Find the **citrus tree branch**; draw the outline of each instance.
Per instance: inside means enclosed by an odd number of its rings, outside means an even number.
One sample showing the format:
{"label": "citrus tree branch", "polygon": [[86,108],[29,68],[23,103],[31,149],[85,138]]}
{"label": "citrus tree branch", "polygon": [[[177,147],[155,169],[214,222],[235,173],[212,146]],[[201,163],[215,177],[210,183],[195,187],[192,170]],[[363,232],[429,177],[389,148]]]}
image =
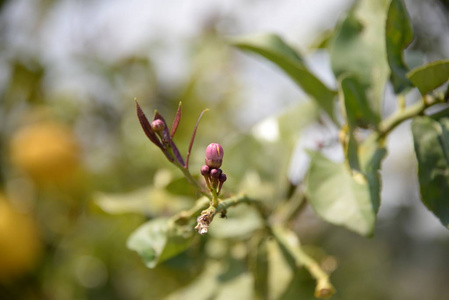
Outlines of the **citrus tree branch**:
{"label": "citrus tree branch", "polygon": [[422,101],[419,102],[395,113],[383,121],[379,124],[378,139],[382,139],[392,131],[396,127],[404,121],[408,119],[412,118],[423,113],[426,109],[434,105],[446,102],[448,100],[446,96],[441,94],[441,95],[432,96],[428,95],[424,96]]}

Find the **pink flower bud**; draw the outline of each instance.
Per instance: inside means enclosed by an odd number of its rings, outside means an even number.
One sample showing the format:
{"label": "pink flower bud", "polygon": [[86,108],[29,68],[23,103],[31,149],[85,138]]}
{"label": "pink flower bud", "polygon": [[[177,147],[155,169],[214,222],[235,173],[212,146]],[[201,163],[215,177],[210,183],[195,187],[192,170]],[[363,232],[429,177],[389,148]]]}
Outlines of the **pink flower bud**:
{"label": "pink flower bud", "polygon": [[160,132],[165,129],[165,124],[162,120],[158,119],[154,120],[151,124],[152,129],[156,132]]}
{"label": "pink flower bud", "polygon": [[209,166],[205,165],[204,164],[201,168],[201,174],[204,176],[208,176],[210,174],[210,170]]}
{"label": "pink flower bud", "polygon": [[212,169],[210,172],[210,174],[212,178],[217,178],[217,180],[220,176],[222,172],[222,170],[220,169]]}
{"label": "pink flower bud", "polygon": [[224,153],[223,149],[221,145],[216,143],[212,143],[206,148],[205,163],[205,164],[211,168],[220,168],[223,159]]}

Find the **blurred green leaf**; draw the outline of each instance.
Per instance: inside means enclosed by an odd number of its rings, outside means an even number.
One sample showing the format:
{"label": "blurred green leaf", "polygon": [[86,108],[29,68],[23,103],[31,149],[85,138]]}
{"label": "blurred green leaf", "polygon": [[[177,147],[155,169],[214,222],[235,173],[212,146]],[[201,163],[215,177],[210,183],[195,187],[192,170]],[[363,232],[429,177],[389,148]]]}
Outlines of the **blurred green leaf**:
{"label": "blurred green leaf", "polygon": [[377,127],[380,119],[379,115],[372,110],[369,102],[365,94],[364,89],[355,76],[344,76],[340,79],[339,86],[340,92],[343,98],[344,112],[346,117],[346,121],[351,131],[358,127],[366,128],[372,126]]}
{"label": "blurred green leaf", "polygon": [[416,68],[407,73],[407,77],[410,79],[414,86],[418,88],[422,95],[426,94],[443,84],[449,80],[449,60],[438,60],[422,66]]}
{"label": "blurred green leaf", "polygon": [[436,215],[444,226],[449,228],[449,203],[448,199],[449,191],[449,117],[442,118],[437,121],[427,117],[416,117],[412,123],[412,130],[414,138],[414,143],[415,151],[418,162],[418,175],[420,186],[421,198],[426,207]]}
{"label": "blurred green leaf", "polygon": [[371,200],[369,184],[366,178],[362,173],[355,171],[351,172],[345,164],[332,162],[318,153],[313,153],[311,163],[307,179],[307,199],[317,214],[330,223],[337,225],[343,226],[362,235],[366,236],[371,235],[374,229],[375,219],[375,208]]}
{"label": "blurred green leaf", "polygon": [[211,224],[209,233],[211,237],[218,238],[223,238],[246,239],[250,237],[255,231],[263,227],[263,223],[258,213],[251,207],[247,205],[240,205],[240,206],[229,209],[227,213],[227,218],[222,219],[217,216]]}
{"label": "blurred green leaf", "polygon": [[279,244],[274,239],[270,239],[267,241],[268,259],[268,267],[269,271],[268,275],[269,287],[268,286],[269,294],[269,299],[280,299],[280,297],[285,291],[288,285],[291,281],[293,277],[294,271],[294,260],[290,257],[286,257],[284,250],[280,248]]}
{"label": "blurred green leaf", "polygon": [[278,36],[273,34],[264,34],[232,40],[232,44],[240,49],[252,52],[261,55],[275,64],[291,77],[295,83],[301,87],[309,96],[313,98],[330,117],[335,121],[334,110],[334,100],[336,93],[327,87],[314,75],[310,72],[304,64],[302,58]]}
{"label": "blurred green leaf", "polygon": [[222,261],[211,260],[206,262],[205,268],[201,275],[191,284],[181,289],[176,291],[164,298],[166,300],[192,299],[199,300],[207,300],[214,299],[213,296],[217,293],[216,290],[218,285],[217,282],[217,277],[219,276],[222,269]]}
{"label": "blurred green leaf", "polygon": [[386,27],[386,45],[388,62],[391,70],[391,78],[394,88],[395,93],[397,94],[401,92],[405,89],[412,86],[412,85],[406,74],[409,70],[404,61],[403,52],[412,41],[413,39],[413,31],[406,8],[402,0],[392,0],[389,7],[387,16]]}
{"label": "blurred green leaf", "polygon": [[269,287],[268,276],[269,272],[268,265],[268,251],[267,238],[263,238],[257,237],[255,245],[252,246],[255,247],[249,251],[250,258],[251,270],[253,275],[254,281],[254,286],[256,299],[263,300],[269,299]]}
{"label": "blurred green leaf", "polygon": [[11,65],[11,75],[9,84],[6,86],[4,98],[5,104],[11,106],[18,101],[24,100],[34,104],[41,104],[44,102],[45,98],[43,86],[43,82],[45,75],[45,69],[38,61],[32,61],[25,64],[18,60],[15,60]]}
{"label": "blurred green leaf", "polygon": [[[310,292],[309,296],[313,294],[317,298],[324,298],[326,299],[330,297],[335,293],[335,289],[329,280],[329,275],[321,267],[317,261],[304,251],[304,249],[300,244],[300,242],[295,233],[289,229],[279,226],[273,226],[273,235],[284,255],[289,260],[293,260],[294,262],[290,264],[295,273],[298,271],[299,267],[304,267],[316,281],[315,292]],[[290,299],[290,297],[285,297],[285,294],[291,293],[291,288],[287,287],[281,299]]]}
{"label": "blurred green leaf", "polygon": [[204,272],[190,285],[173,293],[165,298],[167,300],[188,299],[203,300],[216,300],[239,299],[253,299],[252,278],[250,273],[246,271],[246,267],[244,261],[231,258],[218,261],[216,260],[210,260],[206,262],[206,266]]}
{"label": "blurred green leaf", "polygon": [[167,192],[165,189],[152,187],[148,187],[128,193],[118,194],[95,193],[93,198],[95,203],[104,211],[110,214],[137,213],[149,216],[170,215],[190,207],[192,203],[191,199],[186,197],[175,196]]}
{"label": "blurred green leaf", "polygon": [[158,264],[184,251],[192,244],[193,238],[193,227],[190,226],[191,230],[187,230],[186,227],[177,226],[171,219],[165,218],[157,218],[144,224],[131,234],[127,242],[127,247],[132,250],[136,251],[143,259],[147,267],[152,268],[156,267]]}
{"label": "blurred green leaf", "polygon": [[[166,190],[170,193],[175,195],[186,196],[194,196],[196,193],[196,189],[190,184],[188,182],[185,177],[178,177],[170,182],[166,187]],[[197,179],[198,180],[197,176],[193,176]]]}
{"label": "blurred green leaf", "polygon": [[332,69],[337,78],[345,72],[355,76],[364,89],[368,89],[367,94],[372,107],[379,114],[385,86],[389,73],[389,67],[386,59],[385,34],[385,23],[388,1],[386,0],[375,1],[367,0],[363,0],[357,2],[340,25],[330,45],[330,54]]}
{"label": "blurred green leaf", "polygon": [[385,157],[387,153],[386,149],[382,146],[378,144],[376,140],[376,136],[374,135],[364,141],[359,147],[358,151],[359,161],[361,169],[365,176],[368,181],[370,193],[371,202],[376,213],[378,212],[380,204],[380,199],[381,181],[379,171],[380,170],[382,161]]}
{"label": "blurred green leaf", "polygon": [[360,167],[358,154],[358,150],[359,146],[357,140],[354,135],[353,132],[348,132],[347,137],[347,141],[343,144],[344,148],[345,158],[351,169],[358,171],[360,171]]}

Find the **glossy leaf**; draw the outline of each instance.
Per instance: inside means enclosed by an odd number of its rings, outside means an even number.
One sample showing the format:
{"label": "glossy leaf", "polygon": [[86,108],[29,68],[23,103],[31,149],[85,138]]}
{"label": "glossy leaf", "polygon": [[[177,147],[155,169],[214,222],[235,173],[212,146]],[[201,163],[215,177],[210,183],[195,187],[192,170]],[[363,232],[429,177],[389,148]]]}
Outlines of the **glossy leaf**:
{"label": "glossy leaf", "polygon": [[156,267],[158,264],[186,250],[191,245],[193,238],[193,230],[187,230],[183,227],[175,225],[173,221],[167,218],[156,218],[144,224],[131,234],[127,242],[127,247],[132,250],[136,251],[142,258],[147,267],[152,268]]}
{"label": "glossy leaf", "polygon": [[339,82],[339,89],[342,99],[343,108],[347,123],[351,131],[358,127],[366,128],[373,127],[377,127],[380,119],[379,115],[372,110],[369,102],[365,94],[364,89],[355,76],[343,76]]}
{"label": "glossy leaf", "polygon": [[412,41],[413,39],[413,30],[404,4],[402,0],[392,0],[388,11],[386,25],[386,45],[388,62],[391,70],[391,78],[395,93],[399,93],[408,87],[413,86],[405,74],[410,70],[404,62],[403,52]]}
{"label": "glossy leaf", "polygon": [[438,60],[431,63],[418,67],[407,73],[407,77],[410,79],[414,86],[418,88],[422,95],[427,94],[441,85],[445,83],[449,80],[449,60]]}
{"label": "glossy leaf", "polygon": [[330,54],[332,69],[337,78],[345,72],[355,76],[362,86],[367,89],[367,95],[373,109],[379,114],[385,86],[389,75],[389,67],[386,59],[385,32],[385,23],[388,1],[384,0],[374,1],[370,0],[357,1],[355,6],[349,13],[339,26],[336,32],[335,36],[330,44]]}
{"label": "glossy leaf", "polygon": [[449,118],[445,117],[437,121],[427,117],[416,117],[413,121],[412,126],[412,130],[414,138],[415,153],[418,161],[418,175],[420,187],[421,198],[426,207],[436,215],[444,226],[449,228],[449,203],[448,199],[449,191]]}
{"label": "glossy leaf", "polygon": [[278,36],[273,34],[267,34],[238,39],[233,41],[233,45],[241,49],[261,55],[275,64],[288,74],[293,81],[303,89],[305,93],[312,97],[329,116],[334,120],[334,100],[336,93],[323,84],[315,75],[310,72],[304,64],[302,58]]}
{"label": "glossy leaf", "polygon": [[375,219],[375,208],[371,200],[369,184],[365,176],[359,172],[351,172],[345,164],[332,162],[318,153],[313,153],[307,181],[307,196],[309,202],[317,214],[325,220],[333,224],[343,226],[362,235],[367,236],[373,234]]}

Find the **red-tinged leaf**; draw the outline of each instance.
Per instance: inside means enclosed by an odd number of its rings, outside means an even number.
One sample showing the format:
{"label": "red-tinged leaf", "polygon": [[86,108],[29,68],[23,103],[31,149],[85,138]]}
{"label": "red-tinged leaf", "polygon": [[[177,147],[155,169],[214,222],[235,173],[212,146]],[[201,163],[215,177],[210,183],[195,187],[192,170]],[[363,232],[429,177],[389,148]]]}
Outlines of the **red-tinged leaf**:
{"label": "red-tinged leaf", "polygon": [[185,168],[188,169],[189,158],[190,156],[191,150],[193,146],[194,141],[199,123],[204,113],[208,111],[210,109],[206,109],[202,111],[196,123],[189,146],[186,158],[186,161]]}
{"label": "red-tinged leaf", "polygon": [[187,167],[186,166],[182,157],[174,142],[171,139],[170,141],[170,145],[177,160],[183,167]]}
{"label": "red-tinged leaf", "polygon": [[144,132],[149,139],[157,146],[163,150],[164,148],[156,134],[153,130],[152,131],[151,125],[148,120],[137,101],[136,100],[137,114],[138,118]]}
{"label": "red-tinged leaf", "polygon": [[175,134],[178,127],[179,123],[181,119],[182,114],[181,110],[182,102],[180,102],[178,108],[175,118],[173,122],[172,129],[171,127],[170,137],[173,138]]}

